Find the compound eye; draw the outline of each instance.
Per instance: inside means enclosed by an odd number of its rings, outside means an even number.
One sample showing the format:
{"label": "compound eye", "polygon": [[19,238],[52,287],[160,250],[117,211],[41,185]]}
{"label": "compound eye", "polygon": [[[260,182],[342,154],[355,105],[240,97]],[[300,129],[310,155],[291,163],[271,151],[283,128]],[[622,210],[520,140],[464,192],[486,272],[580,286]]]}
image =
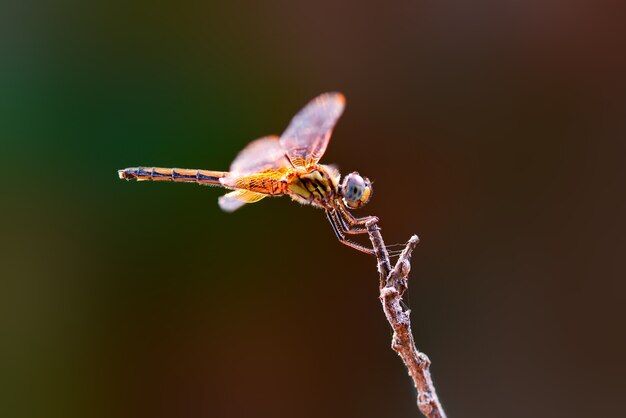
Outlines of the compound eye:
{"label": "compound eye", "polygon": [[357,173],[351,173],[345,177],[342,187],[343,200],[347,206],[353,209],[359,208],[368,202],[371,196],[371,189],[369,180],[363,178]]}
{"label": "compound eye", "polygon": [[365,188],[365,183],[362,177],[355,174],[351,174],[346,177],[345,185],[343,191],[343,195],[346,200],[351,202],[355,202],[359,200],[363,195]]}

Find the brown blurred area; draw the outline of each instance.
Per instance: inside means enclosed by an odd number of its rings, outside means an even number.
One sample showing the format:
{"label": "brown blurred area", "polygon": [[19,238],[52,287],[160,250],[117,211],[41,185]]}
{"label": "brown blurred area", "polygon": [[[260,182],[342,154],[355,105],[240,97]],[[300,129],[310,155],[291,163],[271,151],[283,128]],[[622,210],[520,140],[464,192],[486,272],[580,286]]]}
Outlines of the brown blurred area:
{"label": "brown blurred area", "polygon": [[626,32],[624,4],[606,1],[283,1],[109,2],[9,2],[1,7],[0,134],[6,171],[1,213],[3,227],[0,277],[0,415],[4,417],[418,417],[413,388],[400,361],[390,348],[391,334],[379,304],[375,260],[337,243],[323,213],[282,199],[268,199],[232,214],[221,213],[215,203],[221,191],[187,185],[128,183],[117,180],[116,169],[140,164],[225,170],[239,149],[254,138],[282,131],[300,106],[324,91],[343,91],[348,105],[322,162],[336,163],[344,174],[356,170],[374,180],[374,199],[358,213],[379,215],[386,243],[403,243],[415,232],[422,240],[414,254],[408,299],[417,346],[429,355],[439,396],[450,417],[620,417],[625,369],[625,207],[623,162],[626,149]]}

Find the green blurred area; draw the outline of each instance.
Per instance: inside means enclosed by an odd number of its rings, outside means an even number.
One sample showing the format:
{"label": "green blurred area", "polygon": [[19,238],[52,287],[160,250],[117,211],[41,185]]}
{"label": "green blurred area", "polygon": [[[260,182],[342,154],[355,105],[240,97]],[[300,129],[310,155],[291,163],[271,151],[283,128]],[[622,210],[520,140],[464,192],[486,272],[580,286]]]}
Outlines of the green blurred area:
{"label": "green blurred area", "polygon": [[356,170],[374,180],[374,200],[358,214],[378,214],[387,243],[402,243],[416,232],[423,239],[414,256],[409,301],[417,345],[430,356],[439,395],[451,417],[614,416],[620,411],[623,380],[624,208],[624,29],[616,11],[601,2],[377,2],[268,2],[8,2],[0,6],[0,144],[4,170],[0,282],[0,417],[220,417],[417,416],[414,396],[404,368],[389,347],[391,335],[377,299],[377,276],[374,260],[339,244],[321,212],[283,199],[267,199],[230,215],[219,211],[216,200],[223,191],[188,185],[120,182],[115,170],[138,165],[226,170],[235,154],[253,138],[280,133],[301,105],[324,91],[343,91],[349,101],[323,162],[336,163],[344,173]]}

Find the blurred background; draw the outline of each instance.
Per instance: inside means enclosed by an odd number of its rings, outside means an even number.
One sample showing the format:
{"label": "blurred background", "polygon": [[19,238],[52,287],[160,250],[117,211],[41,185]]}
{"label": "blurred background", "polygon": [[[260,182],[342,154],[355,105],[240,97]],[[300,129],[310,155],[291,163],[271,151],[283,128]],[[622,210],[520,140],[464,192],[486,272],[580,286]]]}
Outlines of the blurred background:
{"label": "blurred background", "polygon": [[3,172],[0,301],[0,416],[14,417],[418,417],[413,387],[399,358],[390,349],[391,334],[379,304],[375,260],[338,243],[322,212],[278,197],[227,214],[216,206],[221,190],[181,184],[121,182],[115,170],[137,164],[226,170],[238,151],[254,138],[281,131],[308,100],[325,91],[342,91],[348,102],[323,161],[337,164],[343,173],[357,170],[375,181],[373,201],[358,215],[377,214],[387,244],[404,242],[416,232],[422,240],[414,254],[408,298],[417,346],[429,355],[439,396],[450,417],[548,417],[618,416],[623,410],[625,360],[624,159],[626,132],[626,32],[621,4],[607,1],[279,1],[87,2],[3,1],[0,12],[0,138]]}

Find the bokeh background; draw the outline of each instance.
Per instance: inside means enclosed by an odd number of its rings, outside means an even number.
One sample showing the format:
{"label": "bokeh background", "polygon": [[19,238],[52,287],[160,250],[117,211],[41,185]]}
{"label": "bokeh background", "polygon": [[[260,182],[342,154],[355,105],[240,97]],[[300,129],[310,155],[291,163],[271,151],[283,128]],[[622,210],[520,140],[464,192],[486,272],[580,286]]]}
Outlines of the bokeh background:
{"label": "bokeh background", "polygon": [[374,199],[360,214],[378,214],[387,243],[403,243],[415,232],[422,240],[414,255],[409,300],[416,343],[433,361],[432,372],[442,402],[451,417],[603,417],[623,415],[625,359],[624,172],[626,129],[626,25],[620,2],[588,1],[190,1],[177,2],[78,1],[2,1],[0,16],[0,138],[3,173],[0,302],[0,416],[8,417],[417,417],[413,388],[402,364],[390,348],[390,333],[378,300],[375,260],[337,243],[322,212],[282,199],[268,199],[232,214],[221,213],[216,202],[221,191],[192,185],[120,182],[115,170],[136,164],[225,170],[234,156],[251,139],[281,131],[308,100],[325,91],[342,91],[349,101],[323,162],[336,163],[344,173],[357,170],[375,181]]}

